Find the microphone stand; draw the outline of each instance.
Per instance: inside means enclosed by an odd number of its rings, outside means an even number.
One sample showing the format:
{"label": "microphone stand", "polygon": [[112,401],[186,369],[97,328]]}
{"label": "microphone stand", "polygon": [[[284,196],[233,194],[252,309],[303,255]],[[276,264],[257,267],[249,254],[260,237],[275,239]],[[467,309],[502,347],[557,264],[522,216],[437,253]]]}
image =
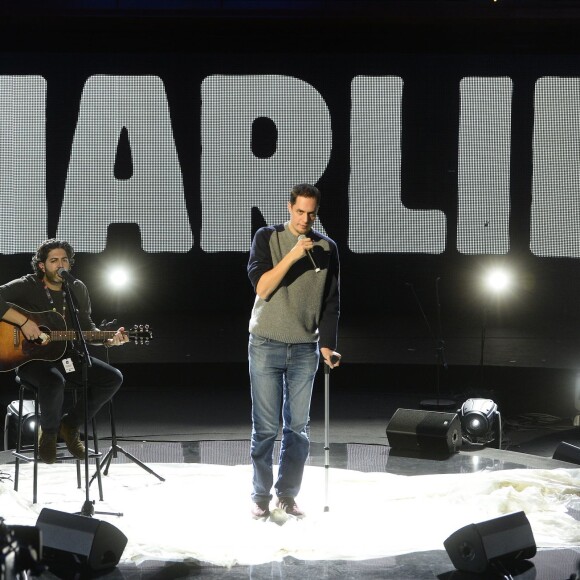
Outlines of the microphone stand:
{"label": "microphone stand", "polygon": [[[121,453],[127,458],[164,483],[165,479],[133,455],[117,444],[116,425],[114,413],[114,406],[112,398],[109,402],[109,408],[111,432],[111,446],[104,456],[101,465],[104,465],[103,475],[107,476],[112,458],[117,458],[117,452]],[[107,323],[106,319],[101,322],[101,327],[106,328],[110,328],[116,324],[116,319]],[[106,349],[107,364],[109,364],[109,349]],[[89,484],[93,482],[98,472],[94,473]]]}
{"label": "microphone stand", "polygon": [[454,400],[441,398],[440,389],[440,383],[441,367],[447,371],[448,367],[445,355],[445,343],[442,335],[441,312],[441,308],[439,290],[440,277],[437,277],[435,286],[437,307],[438,337],[435,336],[414,287],[411,283],[406,283],[410,287],[428,330],[429,334],[435,345],[436,373],[436,399],[428,399],[421,401],[421,407],[443,409],[455,408],[456,404]]}
{"label": "microphone stand", "polygon": [[[79,514],[84,516],[91,517],[96,513],[100,514],[115,515],[123,515],[121,514],[106,512],[95,512],[94,507],[94,500],[90,499],[89,489],[90,485],[89,480],[89,456],[88,433],[88,397],[89,393],[88,382],[88,370],[92,365],[91,359],[83,333],[78,316],[78,311],[75,298],[66,278],[64,275],[62,285],[67,305],[76,335],[76,339],[73,342],[73,349],[80,361],[81,369],[81,379],[84,398],[84,434],[85,456],[84,460],[85,482],[85,501]],[[97,469],[100,469],[98,454],[96,455]]]}
{"label": "microphone stand", "polygon": [[482,318],[481,342],[480,347],[480,365],[479,369],[480,373],[480,389],[483,394],[484,388],[484,353],[486,338],[487,325],[489,304],[489,299],[487,299],[484,304]]}

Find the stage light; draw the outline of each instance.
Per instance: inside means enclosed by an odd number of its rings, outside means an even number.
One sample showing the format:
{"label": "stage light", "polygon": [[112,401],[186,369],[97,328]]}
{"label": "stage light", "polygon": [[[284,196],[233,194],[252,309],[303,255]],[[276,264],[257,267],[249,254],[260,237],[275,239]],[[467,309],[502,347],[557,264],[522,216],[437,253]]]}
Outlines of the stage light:
{"label": "stage light", "polygon": [[485,282],[488,289],[495,293],[500,293],[504,291],[509,288],[511,280],[509,275],[506,270],[498,269],[494,269],[487,273],[485,277]]}
{"label": "stage light", "polygon": [[[19,401],[13,401],[8,405],[5,419],[4,438],[4,449],[7,450],[16,448],[18,432],[17,428],[18,422]],[[21,439],[22,445],[32,445],[34,442],[34,433],[36,418],[34,411],[34,401],[30,400],[23,400],[23,415],[21,431]]]}
{"label": "stage light", "polygon": [[109,281],[111,285],[118,289],[125,288],[129,284],[130,278],[129,273],[126,268],[121,266],[117,266],[110,271],[109,276]]}
{"label": "stage light", "polygon": [[486,445],[496,440],[499,449],[501,446],[501,416],[498,410],[498,406],[492,399],[472,398],[464,402],[459,412],[463,438],[467,443],[478,445]]}

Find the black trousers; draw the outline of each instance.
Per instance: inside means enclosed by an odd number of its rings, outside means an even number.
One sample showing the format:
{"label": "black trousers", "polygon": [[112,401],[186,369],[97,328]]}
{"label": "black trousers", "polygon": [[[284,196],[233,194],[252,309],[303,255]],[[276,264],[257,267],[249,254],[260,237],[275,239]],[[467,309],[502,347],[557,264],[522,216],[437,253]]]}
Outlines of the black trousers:
{"label": "black trousers", "polygon": [[[65,373],[62,360],[52,362],[46,361],[31,361],[18,369],[18,375],[38,389],[39,402],[41,414],[40,425],[44,433],[57,433],[63,416],[63,409],[65,384],[69,383],[74,386],[82,387],[82,374],[79,362],[75,364],[75,372]],[[98,359],[91,357],[92,366],[88,370],[88,420],[90,421],[96,414],[115,394],[122,384],[123,376],[119,370]],[[74,408],[68,412],[67,418],[68,424],[80,426],[84,421],[84,395],[83,390],[79,389],[80,395]]]}

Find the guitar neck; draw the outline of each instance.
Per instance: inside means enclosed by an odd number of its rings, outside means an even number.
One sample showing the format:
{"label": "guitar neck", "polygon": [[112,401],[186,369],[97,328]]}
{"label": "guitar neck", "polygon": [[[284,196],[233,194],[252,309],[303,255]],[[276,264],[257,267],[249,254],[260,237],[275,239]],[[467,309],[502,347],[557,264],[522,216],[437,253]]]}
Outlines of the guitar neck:
{"label": "guitar neck", "polygon": [[[94,331],[84,331],[82,332],[84,339],[88,342],[103,342],[108,339],[112,339],[116,332],[117,331],[104,331],[96,330]],[[77,335],[76,331],[72,330],[50,330],[50,337],[51,341],[71,341],[76,339]]]}

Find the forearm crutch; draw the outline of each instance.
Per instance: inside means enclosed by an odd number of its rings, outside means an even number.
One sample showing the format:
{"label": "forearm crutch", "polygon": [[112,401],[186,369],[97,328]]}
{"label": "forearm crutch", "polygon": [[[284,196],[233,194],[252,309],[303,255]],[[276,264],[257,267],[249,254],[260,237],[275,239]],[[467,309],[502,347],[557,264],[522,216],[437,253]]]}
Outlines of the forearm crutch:
{"label": "forearm crutch", "polygon": [[325,407],[324,414],[325,418],[324,439],[324,450],[325,466],[324,464],[325,472],[325,497],[324,512],[329,512],[329,506],[328,498],[329,486],[330,453],[329,442],[329,402],[330,392],[329,388],[330,366],[325,363],[324,366],[324,377]]}

